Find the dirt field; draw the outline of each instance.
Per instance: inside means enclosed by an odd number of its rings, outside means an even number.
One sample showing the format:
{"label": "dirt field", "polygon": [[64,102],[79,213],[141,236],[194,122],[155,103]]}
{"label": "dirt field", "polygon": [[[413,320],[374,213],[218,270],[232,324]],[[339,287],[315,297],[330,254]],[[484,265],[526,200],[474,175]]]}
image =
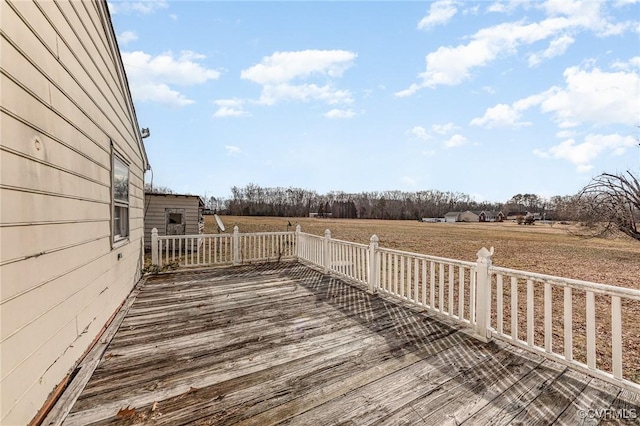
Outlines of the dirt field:
{"label": "dirt field", "polygon": [[[539,224],[528,226],[507,222],[499,223],[426,223],[408,221],[336,219],[221,216],[228,232],[232,232],[234,226],[238,225],[240,232],[285,231],[289,221],[292,225],[289,230],[295,230],[295,225],[300,224],[304,232],[323,236],[325,229],[330,229],[334,238],[367,244],[372,234],[379,236],[381,247],[396,249],[475,262],[477,251],[482,247],[495,247],[493,265],[632,288],[640,289],[640,243],[624,236],[616,239],[586,239],[571,235],[568,231],[569,226]],[[205,233],[216,233],[216,228],[213,216],[205,216]]]}
{"label": "dirt field", "polygon": [[[612,239],[591,238],[585,239],[572,234],[570,225],[550,224],[520,225],[511,222],[497,223],[424,223],[413,221],[366,220],[221,216],[228,233],[237,225],[241,232],[278,231],[293,230],[298,223],[304,232],[323,236],[325,229],[330,229],[333,238],[368,244],[371,235],[376,234],[382,247],[475,262],[477,251],[482,247],[494,247],[493,265],[631,288],[640,289],[640,243],[625,236]],[[623,361],[625,378],[640,382],[640,302],[624,302],[623,307]],[[584,294],[575,293],[574,298],[574,356],[577,361],[586,362],[586,335]],[[609,298],[596,296],[597,334],[609,342],[611,310]],[[553,346],[558,350],[563,347],[562,308],[554,310]],[[597,366],[609,370],[611,362],[611,346],[597,348]],[[542,309],[536,309],[536,343],[542,340]],[[205,216],[205,233],[216,233],[217,229],[213,216]],[[553,293],[553,308],[562,306],[562,291],[556,288]],[[542,307],[542,292],[536,291],[536,305]],[[520,331],[525,329],[525,315],[521,315]],[[504,298],[509,296],[507,287]]]}

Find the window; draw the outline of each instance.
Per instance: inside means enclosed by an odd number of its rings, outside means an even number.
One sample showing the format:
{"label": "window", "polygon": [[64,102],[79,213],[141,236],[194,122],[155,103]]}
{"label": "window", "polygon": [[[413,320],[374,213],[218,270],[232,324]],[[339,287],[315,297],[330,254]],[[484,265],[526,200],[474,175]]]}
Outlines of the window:
{"label": "window", "polygon": [[129,237],[129,166],[117,156],[113,155],[113,162],[112,186],[113,196],[113,242]]}
{"label": "window", "polygon": [[183,219],[182,213],[169,213],[169,224],[182,224],[182,217]]}

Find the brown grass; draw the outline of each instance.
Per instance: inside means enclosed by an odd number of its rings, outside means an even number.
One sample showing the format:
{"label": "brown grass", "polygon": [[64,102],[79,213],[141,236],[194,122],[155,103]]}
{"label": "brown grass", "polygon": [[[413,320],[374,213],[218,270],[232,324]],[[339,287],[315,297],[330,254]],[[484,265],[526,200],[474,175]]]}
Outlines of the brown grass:
{"label": "brown grass", "polygon": [[[325,229],[330,229],[333,238],[367,244],[374,233],[379,237],[381,247],[389,248],[475,262],[477,251],[482,247],[494,247],[493,265],[636,289],[640,289],[640,243],[625,236],[613,239],[592,238],[586,239],[572,234],[570,225],[537,224],[533,226],[518,225],[510,222],[498,223],[423,223],[415,221],[359,220],[339,219],[254,217],[221,216],[228,233],[237,225],[241,232],[278,231],[295,230],[295,225],[300,224],[304,232],[323,236]],[[625,378],[640,382],[640,302],[623,302],[623,358]],[[584,318],[584,293],[575,293],[574,300],[574,358],[586,363],[586,330]],[[610,339],[610,298],[597,296],[596,301],[597,334],[606,340]],[[553,343],[556,350],[562,348],[563,333],[561,316],[562,290],[556,289],[553,293],[554,319],[555,323]],[[598,348],[598,367],[610,370],[611,347]],[[213,216],[205,216],[205,233],[215,233],[217,229]],[[536,320],[536,345],[543,339],[542,321]],[[542,307],[542,293],[536,290],[536,304]],[[538,319],[543,315],[540,307],[535,314]],[[526,329],[526,323],[518,325],[521,332]]]}

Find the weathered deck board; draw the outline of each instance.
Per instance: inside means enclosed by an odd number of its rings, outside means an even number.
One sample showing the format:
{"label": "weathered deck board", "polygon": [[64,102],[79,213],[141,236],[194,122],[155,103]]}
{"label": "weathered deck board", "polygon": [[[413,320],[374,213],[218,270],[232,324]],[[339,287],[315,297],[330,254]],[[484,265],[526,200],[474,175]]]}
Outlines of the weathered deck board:
{"label": "weathered deck board", "polygon": [[138,424],[169,425],[192,424],[237,424],[258,425],[281,424],[508,424],[516,422],[579,424],[581,409],[624,406],[628,411],[637,407],[637,397],[535,355],[499,342],[484,344],[431,315],[425,314],[323,275],[295,262],[277,265],[200,270],[150,277],[142,288],[92,376],[64,422],[69,425]]}

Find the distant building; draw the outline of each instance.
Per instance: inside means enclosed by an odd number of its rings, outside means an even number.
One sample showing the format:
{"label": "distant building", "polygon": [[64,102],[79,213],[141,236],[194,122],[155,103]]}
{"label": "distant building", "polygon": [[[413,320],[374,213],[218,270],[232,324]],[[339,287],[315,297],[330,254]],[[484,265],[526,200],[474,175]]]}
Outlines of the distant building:
{"label": "distant building", "polygon": [[477,222],[479,219],[479,215],[471,211],[465,211],[463,212],[451,212],[447,213],[444,217],[446,222],[450,223],[457,222]]}
{"label": "distant building", "polygon": [[201,197],[193,195],[169,194],[145,193],[145,208],[144,221],[145,249],[151,249],[151,232],[153,228],[158,228],[158,236],[169,235],[196,235],[203,232],[204,224],[203,216],[204,210],[204,202]]}
{"label": "distant building", "polygon": [[483,211],[478,214],[479,218],[479,222],[500,222],[504,221],[505,217],[503,213],[500,211]]}

